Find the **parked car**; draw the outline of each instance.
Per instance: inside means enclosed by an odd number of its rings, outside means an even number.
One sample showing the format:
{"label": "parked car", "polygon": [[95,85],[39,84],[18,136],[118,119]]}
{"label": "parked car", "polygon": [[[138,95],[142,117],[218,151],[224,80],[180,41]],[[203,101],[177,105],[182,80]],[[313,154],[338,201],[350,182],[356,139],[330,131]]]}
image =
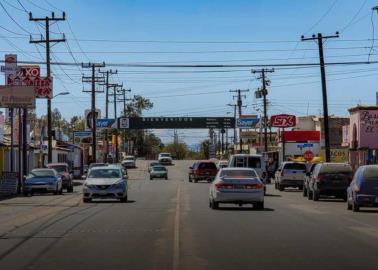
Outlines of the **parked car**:
{"label": "parked car", "polygon": [[57,171],[53,169],[33,169],[25,178],[24,182],[23,193],[26,196],[30,194],[31,196],[34,193],[50,192],[56,194],[62,194],[63,190],[62,180]]}
{"label": "parked car", "polygon": [[378,207],[378,165],[366,165],[358,168],[351,183],[350,184],[347,190],[347,206],[348,210],[352,210],[357,213],[360,209],[360,207]]}
{"label": "parked car", "polygon": [[318,163],[315,167],[311,176],[308,189],[308,196],[314,200],[314,201],[318,201],[321,196],[331,196],[342,199],[347,201],[347,189],[351,181],[353,176],[352,169],[350,165],[345,163]]}
{"label": "parked car", "polygon": [[172,158],[170,153],[160,153],[158,157],[158,162],[162,165],[172,165]]}
{"label": "parked car", "polygon": [[218,171],[218,170],[214,162],[210,161],[199,161],[194,163],[190,168],[189,166],[189,172],[188,176],[189,182],[195,181],[193,182],[197,183],[199,181],[204,180],[209,182],[213,181]]}
{"label": "parked car", "polygon": [[219,162],[218,160],[217,166],[218,170],[222,168],[224,168],[228,167],[228,161],[226,160],[220,160]]}
{"label": "parked car", "polygon": [[168,180],[168,172],[166,167],[159,165],[158,166],[154,166],[151,168],[150,175],[150,180],[153,180],[155,178],[165,178],[163,179]]}
{"label": "parked car", "polygon": [[286,188],[290,187],[299,188],[300,190],[303,189],[304,181],[306,175],[307,169],[307,167],[305,163],[295,162],[283,162],[280,166],[276,172],[275,177],[275,185],[276,189],[282,191]]}
{"label": "parked car", "polygon": [[74,187],[73,178],[73,174],[72,170],[71,172],[67,163],[49,163],[48,165],[47,163],[47,168],[54,169],[57,171],[62,180],[62,182],[63,188],[67,190],[67,192],[73,192]]}
{"label": "parked car", "polygon": [[125,157],[122,161],[121,163],[123,167],[127,169],[130,168],[136,168],[136,160],[134,156],[132,156],[128,155],[130,156],[125,156]]}
{"label": "parked car", "polygon": [[150,172],[152,168],[152,167],[156,166],[160,166],[160,163],[158,162],[152,162],[149,164],[148,171],[149,172]]}
{"label": "parked car", "polygon": [[128,197],[128,190],[127,179],[126,175],[122,175],[122,170],[119,166],[113,165],[109,165],[107,166],[95,167],[89,170],[88,174],[83,186],[83,202],[89,202],[93,199],[118,199],[122,202],[126,202]]}
{"label": "parked car", "polygon": [[251,168],[255,170],[259,176],[260,180],[266,183],[267,174],[266,173],[265,163],[264,159],[262,155],[252,154],[235,154],[230,157],[229,162],[229,167],[247,168]]}
{"label": "parked car", "polygon": [[317,164],[318,163],[314,163],[310,165],[310,167],[307,172],[304,181],[303,192],[303,196],[308,198],[309,200],[313,199],[309,196],[308,197],[309,191],[309,184],[314,170]]}
{"label": "parked car", "polygon": [[209,207],[213,209],[218,209],[220,203],[225,203],[238,204],[240,207],[244,204],[252,204],[255,209],[264,209],[264,185],[255,170],[248,168],[224,168],[219,170],[218,174],[213,182],[210,186],[209,191]]}

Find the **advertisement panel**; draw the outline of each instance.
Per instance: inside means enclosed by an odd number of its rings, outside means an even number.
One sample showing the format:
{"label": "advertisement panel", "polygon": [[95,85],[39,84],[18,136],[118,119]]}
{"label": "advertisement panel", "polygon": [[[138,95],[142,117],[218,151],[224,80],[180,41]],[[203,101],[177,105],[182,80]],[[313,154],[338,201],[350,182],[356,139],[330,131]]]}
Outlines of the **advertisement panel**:
{"label": "advertisement panel", "polygon": [[294,127],[296,124],[296,117],[295,115],[281,114],[279,115],[275,115],[271,116],[270,121],[270,123],[271,127],[286,128],[290,127]]}
{"label": "advertisement panel", "polygon": [[290,156],[303,156],[306,151],[311,151],[315,156],[320,154],[320,143],[318,142],[305,143],[287,142],[289,143],[285,143],[285,155]]}
{"label": "advertisement panel", "polygon": [[[331,154],[331,162],[346,163],[350,162],[349,161],[349,149],[347,148],[339,148],[335,149],[332,149],[330,150]],[[323,148],[320,153],[322,160],[325,160],[325,151]]]}
{"label": "advertisement panel", "polygon": [[302,142],[315,141],[319,142],[320,140],[320,131],[283,131],[281,137],[283,137],[284,141],[289,142]]}
{"label": "advertisement panel", "polygon": [[[85,129],[88,130],[92,129],[92,111],[91,109],[86,109],[84,113],[85,119]],[[95,112],[95,118],[97,119],[101,118],[101,111],[100,109],[96,109]]]}
{"label": "advertisement panel", "polygon": [[96,119],[96,128],[99,129],[105,129],[116,128],[116,123],[115,119]]}
{"label": "advertisement panel", "polygon": [[250,116],[248,117],[242,117],[237,119],[236,126],[238,128],[245,128],[243,129],[255,128],[256,126],[259,122],[259,118],[256,117],[258,116]]}
{"label": "advertisement panel", "polygon": [[90,131],[74,131],[73,133],[74,139],[74,143],[77,144],[91,144],[92,142],[92,132]]}
{"label": "advertisement panel", "polygon": [[29,86],[0,86],[0,107],[5,108],[34,108],[35,106],[35,95],[34,88]]}

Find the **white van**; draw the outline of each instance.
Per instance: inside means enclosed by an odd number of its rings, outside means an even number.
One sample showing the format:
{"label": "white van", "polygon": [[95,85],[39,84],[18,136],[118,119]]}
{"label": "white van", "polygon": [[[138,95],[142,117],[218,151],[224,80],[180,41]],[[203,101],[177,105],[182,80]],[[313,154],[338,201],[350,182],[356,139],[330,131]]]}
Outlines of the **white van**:
{"label": "white van", "polygon": [[253,168],[258,174],[261,180],[265,182],[266,177],[265,168],[265,163],[263,155],[253,154],[235,154],[230,157],[229,162],[229,167]]}

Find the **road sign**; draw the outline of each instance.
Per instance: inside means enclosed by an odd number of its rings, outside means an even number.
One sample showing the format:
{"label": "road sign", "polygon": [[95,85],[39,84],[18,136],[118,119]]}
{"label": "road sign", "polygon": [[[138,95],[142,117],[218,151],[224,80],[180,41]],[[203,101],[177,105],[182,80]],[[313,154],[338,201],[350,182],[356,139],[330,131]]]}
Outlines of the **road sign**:
{"label": "road sign", "polygon": [[259,120],[256,115],[256,117],[246,118],[238,118],[236,123],[236,127],[239,128],[243,128],[247,129],[250,128],[254,128],[257,124],[259,121]]}
{"label": "road sign", "polygon": [[[93,122],[92,115],[92,110],[90,109],[86,109],[84,113],[85,115],[85,129],[88,130],[92,128],[92,120]],[[96,109],[95,112],[95,118],[97,119],[101,118],[101,111],[100,109]]]}
{"label": "road sign", "polygon": [[116,123],[115,119],[109,119],[103,118],[105,119],[96,119],[96,128],[101,129],[117,128],[116,127],[115,123]]}
{"label": "road sign", "polygon": [[75,144],[85,143],[90,144],[92,141],[92,132],[90,131],[73,131],[74,139]]}
{"label": "road sign", "polygon": [[294,127],[296,124],[296,116],[294,115],[281,114],[279,115],[272,115],[270,121],[271,127],[277,127],[281,128]]}
{"label": "road sign", "polygon": [[303,156],[305,160],[309,162],[310,161],[314,158],[314,155],[312,151],[310,150],[308,150],[304,152]]}
{"label": "road sign", "polygon": [[132,117],[128,118],[119,118],[119,127],[122,129],[197,129],[220,128],[234,128],[235,124],[234,118],[228,117]]}

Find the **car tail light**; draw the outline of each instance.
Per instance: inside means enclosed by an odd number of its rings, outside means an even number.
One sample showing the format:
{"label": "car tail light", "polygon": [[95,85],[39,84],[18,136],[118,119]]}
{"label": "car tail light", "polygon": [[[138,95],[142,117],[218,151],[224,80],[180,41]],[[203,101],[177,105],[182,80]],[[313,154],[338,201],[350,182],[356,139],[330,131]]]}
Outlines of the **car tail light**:
{"label": "car tail light", "polygon": [[256,183],[258,184],[249,184],[245,185],[245,188],[248,189],[263,189],[264,187],[265,186],[261,183]]}
{"label": "car tail light", "polygon": [[281,174],[281,176],[284,176],[284,171],[282,169]]}
{"label": "car tail light", "polygon": [[233,184],[221,182],[222,183],[219,183],[215,184],[216,189],[231,189],[233,188]]}
{"label": "car tail light", "polygon": [[353,188],[354,192],[359,193],[360,192],[360,188],[355,184]]}

